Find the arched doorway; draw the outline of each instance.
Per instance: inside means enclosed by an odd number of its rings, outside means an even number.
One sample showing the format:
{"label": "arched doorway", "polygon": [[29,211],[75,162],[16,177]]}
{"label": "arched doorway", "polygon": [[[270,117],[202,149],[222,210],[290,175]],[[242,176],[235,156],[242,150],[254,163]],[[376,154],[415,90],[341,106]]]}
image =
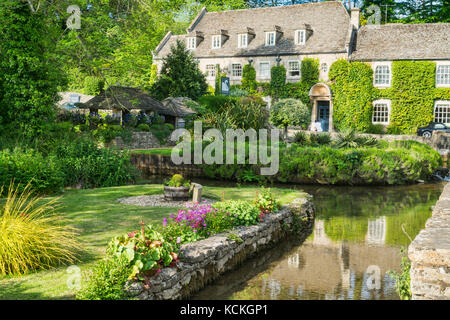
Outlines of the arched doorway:
{"label": "arched doorway", "polygon": [[331,90],[329,86],[323,83],[316,83],[311,89],[309,94],[312,107],[311,122],[311,128],[318,127],[316,123],[320,123],[322,131],[328,132],[333,132],[333,109],[332,94]]}

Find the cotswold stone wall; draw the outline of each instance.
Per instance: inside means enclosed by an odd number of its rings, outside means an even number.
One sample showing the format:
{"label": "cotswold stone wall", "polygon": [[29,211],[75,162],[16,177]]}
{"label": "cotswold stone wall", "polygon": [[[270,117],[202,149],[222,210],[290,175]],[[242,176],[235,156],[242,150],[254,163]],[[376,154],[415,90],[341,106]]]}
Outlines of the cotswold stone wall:
{"label": "cotswold stone wall", "polygon": [[116,147],[120,149],[132,149],[130,150],[145,149],[158,148],[162,147],[162,146],[158,139],[150,132],[133,132],[130,143],[125,143],[122,137],[117,137],[111,141],[110,146]]}
{"label": "cotswold stone wall", "polygon": [[443,192],[440,198],[434,207],[432,217],[426,222],[426,228],[419,233],[409,247],[408,254],[411,264],[411,272],[410,270],[412,299],[443,299],[450,300],[450,182],[445,187]]}
{"label": "cotswold stone wall", "polygon": [[216,279],[226,271],[234,269],[246,260],[261,251],[270,248],[289,235],[295,234],[301,242],[311,233],[314,221],[314,207],[310,201],[306,199],[295,199],[289,207],[285,207],[276,214],[267,215],[263,221],[257,225],[246,227],[239,227],[228,233],[219,234],[204,240],[188,244],[182,246],[179,253],[180,261],[175,268],[164,268],[161,273],[151,278],[150,285],[146,289],[144,284],[139,282],[129,283],[126,289],[130,296],[143,300],[156,300],[185,299]]}
{"label": "cotswold stone wall", "polygon": [[193,178],[198,177],[204,177],[203,170],[199,166],[187,164],[177,165],[172,162],[170,156],[159,155],[143,154],[131,154],[131,162],[136,168],[140,170],[143,176],[170,176],[176,174],[181,174],[185,177]]}

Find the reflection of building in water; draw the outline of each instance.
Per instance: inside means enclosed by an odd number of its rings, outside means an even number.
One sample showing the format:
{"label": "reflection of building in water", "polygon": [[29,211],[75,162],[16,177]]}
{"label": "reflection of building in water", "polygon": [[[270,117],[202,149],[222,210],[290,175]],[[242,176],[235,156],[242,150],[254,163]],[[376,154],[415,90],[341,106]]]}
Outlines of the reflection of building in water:
{"label": "reflection of building in water", "polygon": [[314,225],[314,229],[313,232],[314,236],[313,243],[319,245],[324,245],[331,246],[336,244],[327,236],[327,235],[325,231],[324,220],[316,220]]}
{"label": "reflection of building in water", "polygon": [[383,245],[385,244],[386,236],[386,218],[387,217],[384,216],[380,217],[375,220],[369,220],[368,225],[368,231],[366,236],[366,240],[367,244],[372,245]]}
{"label": "reflection of building in water", "polygon": [[[323,220],[316,220],[313,237],[275,266],[269,276],[270,280],[265,280],[263,286],[271,290],[263,296],[273,299],[279,294],[281,299],[286,295],[293,298],[302,298],[310,292],[314,292],[329,298],[338,299],[362,299],[370,297],[379,298],[387,293],[386,289],[392,286],[392,279],[385,276],[386,272],[400,265],[400,249],[395,247],[370,246],[370,244],[383,244],[386,237],[386,220],[384,216],[376,220],[369,222],[367,238],[367,244],[342,241],[334,242],[326,235]],[[369,283],[377,275],[380,285],[373,285]],[[372,271],[376,265],[377,272]]]}

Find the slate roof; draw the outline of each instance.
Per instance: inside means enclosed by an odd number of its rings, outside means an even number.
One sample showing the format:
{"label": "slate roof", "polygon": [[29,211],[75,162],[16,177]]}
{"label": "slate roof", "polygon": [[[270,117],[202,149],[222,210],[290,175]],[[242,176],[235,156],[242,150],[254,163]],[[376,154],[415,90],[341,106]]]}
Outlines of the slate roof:
{"label": "slate roof", "polygon": [[429,24],[390,24],[382,25],[377,28],[369,26],[362,26],[357,34],[356,49],[351,55],[350,60],[368,61],[371,60],[405,60],[420,59],[427,60],[450,59],[450,23],[431,23]]}
{"label": "slate roof", "polygon": [[[258,56],[263,55],[307,54],[337,52],[347,52],[352,30],[350,22],[350,17],[342,3],[335,1],[312,3],[286,6],[236,10],[219,12],[207,12],[198,16],[198,21],[194,20],[188,34],[176,36],[168,33],[155,51],[155,59],[160,59],[166,56],[170,51],[171,46],[175,44],[177,39],[184,41],[188,35],[195,35],[196,31],[204,33],[204,38],[193,52],[195,56],[200,57]],[[294,45],[295,30],[305,29],[305,24],[311,25],[313,33],[304,45]],[[280,27],[283,34],[275,47],[265,47],[265,31],[275,31],[276,26]],[[249,42],[248,48],[242,49],[238,48],[238,34],[247,32],[250,27],[255,33],[256,37]],[[220,49],[212,49],[212,36],[220,34],[221,30],[226,31],[229,36]]]}

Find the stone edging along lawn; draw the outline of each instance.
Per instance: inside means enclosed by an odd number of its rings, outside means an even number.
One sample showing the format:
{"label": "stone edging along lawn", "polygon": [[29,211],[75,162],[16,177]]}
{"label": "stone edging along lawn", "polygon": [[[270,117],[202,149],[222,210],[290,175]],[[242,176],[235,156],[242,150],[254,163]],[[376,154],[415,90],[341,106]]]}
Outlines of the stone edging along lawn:
{"label": "stone edging along lawn", "polygon": [[216,235],[200,241],[183,245],[179,252],[180,262],[173,268],[165,268],[157,275],[151,278],[150,285],[146,288],[143,282],[127,283],[125,290],[130,296],[142,300],[156,300],[185,299],[216,279],[225,272],[233,269],[262,250],[270,248],[289,235],[295,234],[298,241],[303,241],[311,233],[315,215],[315,209],[311,201],[307,199],[300,198],[293,201],[289,206],[285,206],[277,213],[267,215],[262,222],[257,225],[236,228],[230,232]]}

